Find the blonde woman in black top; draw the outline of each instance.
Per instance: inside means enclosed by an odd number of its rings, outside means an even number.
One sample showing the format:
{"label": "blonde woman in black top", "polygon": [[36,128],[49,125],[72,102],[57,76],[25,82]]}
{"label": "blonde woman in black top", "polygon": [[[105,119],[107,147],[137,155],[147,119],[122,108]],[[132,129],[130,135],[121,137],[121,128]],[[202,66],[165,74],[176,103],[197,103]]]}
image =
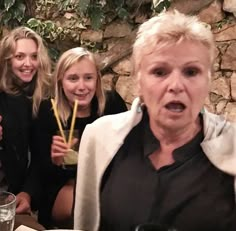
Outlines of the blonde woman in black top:
{"label": "blonde woman in black top", "polygon": [[[104,91],[101,80],[101,76],[96,62],[92,53],[81,47],[77,47],[69,50],[62,54],[56,66],[54,75],[55,97],[55,101],[57,110],[64,129],[69,129],[71,124],[73,106],[76,98],[79,102],[76,114],[75,127],[79,132],[78,138],[80,138],[86,125],[91,123],[99,117],[104,115],[122,112],[127,110],[125,103],[118,93],[114,91]],[[63,228],[68,227],[72,227],[71,220],[71,214],[74,197],[73,193],[76,173],[76,168],[72,169],[64,169],[62,165],[64,156],[66,155],[69,145],[65,144],[62,137],[56,134],[59,129],[52,108],[51,102],[49,100],[42,103],[37,120],[35,121],[34,132],[34,136],[36,139],[34,150],[37,156],[40,156],[40,165],[43,173],[43,198],[41,201],[41,208],[39,211],[39,220],[44,226],[49,228],[56,224]]]}
{"label": "blonde woman in black top", "polygon": [[30,129],[32,117],[36,117],[41,101],[50,95],[50,75],[51,69],[50,60],[46,48],[43,43],[42,38],[34,31],[26,27],[19,27],[9,32],[6,36],[2,38],[0,46],[0,114],[2,118],[1,124],[3,128],[3,137],[1,141],[0,160],[0,189],[10,191],[16,195],[17,199],[17,204],[16,213],[26,213],[30,211],[32,202],[36,201],[38,197],[37,182],[37,178],[31,170],[30,159],[32,165],[35,159],[29,155],[30,143]]}

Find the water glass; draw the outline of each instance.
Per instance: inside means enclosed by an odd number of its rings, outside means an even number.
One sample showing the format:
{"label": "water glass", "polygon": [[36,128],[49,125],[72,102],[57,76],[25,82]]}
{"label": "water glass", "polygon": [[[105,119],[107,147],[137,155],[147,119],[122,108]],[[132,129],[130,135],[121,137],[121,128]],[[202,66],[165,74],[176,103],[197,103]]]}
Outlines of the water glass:
{"label": "water glass", "polygon": [[15,195],[9,192],[1,191],[0,192],[0,230],[3,231],[13,231],[14,226],[15,214],[16,203],[16,199]]}

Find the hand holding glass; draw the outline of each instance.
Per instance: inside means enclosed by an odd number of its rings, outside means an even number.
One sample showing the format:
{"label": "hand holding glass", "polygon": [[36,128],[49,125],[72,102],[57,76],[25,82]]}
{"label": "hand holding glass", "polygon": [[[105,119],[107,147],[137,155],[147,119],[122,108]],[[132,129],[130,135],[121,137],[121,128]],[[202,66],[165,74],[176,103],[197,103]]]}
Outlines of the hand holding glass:
{"label": "hand holding glass", "polygon": [[[66,154],[63,158],[63,164],[66,165],[77,165],[78,154],[79,144],[79,138],[78,140],[79,134],[79,132],[76,128],[74,131],[73,129],[72,140],[70,148]],[[69,136],[70,130],[63,130],[66,139],[67,141]],[[57,131],[57,134],[60,135],[60,131]],[[77,138],[76,143],[74,138]]]}
{"label": "hand holding glass", "polygon": [[0,230],[3,231],[13,231],[15,217],[16,199],[15,195],[9,192],[1,191],[0,194]]}
{"label": "hand holding glass", "polygon": [[[79,138],[78,131],[76,136],[75,133],[76,131],[74,129],[76,116],[78,104],[78,100],[75,100],[72,117],[71,125],[70,130],[63,130],[58,111],[57,110],[56,104],[54,100],[52,98],[51,100],[52,105],[54,112],[54,114],[56,118],[59,129],[60,134],[62,137],[64,141],[64,143],[68,144],[70,147],[69,151],[68,152],[64,158],[64,164],[67,165],[76,165],[77,163],[77,158],[78,146],[77,146],[72,142],[74,137]],[[74,148],[72,149],[71,145],[73,145]]]}

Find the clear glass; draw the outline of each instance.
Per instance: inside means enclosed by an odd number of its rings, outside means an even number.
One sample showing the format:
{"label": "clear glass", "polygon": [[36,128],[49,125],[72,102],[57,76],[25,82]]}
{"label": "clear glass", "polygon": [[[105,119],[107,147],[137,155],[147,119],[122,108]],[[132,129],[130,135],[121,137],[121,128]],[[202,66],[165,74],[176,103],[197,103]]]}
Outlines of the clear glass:
{"label": "clear glass", "polygon": [[1,191],[0,192],[0,231],[13,231],[15,218],[16,199],[15,195],[9,192]]}

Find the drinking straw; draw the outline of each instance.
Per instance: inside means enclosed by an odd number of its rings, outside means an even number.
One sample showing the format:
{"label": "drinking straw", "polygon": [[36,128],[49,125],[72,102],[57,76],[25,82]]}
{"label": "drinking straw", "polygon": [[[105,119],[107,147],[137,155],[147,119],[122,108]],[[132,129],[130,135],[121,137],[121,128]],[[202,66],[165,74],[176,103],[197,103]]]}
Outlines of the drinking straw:
{"label": "drinking straw", "polygon": [[72,118],[70,130],[69,135],[68,142],[70,148],[70,146],[72,141],[72,137],[75,123],[76,116],[78,104],[78,100],[75,100],[74,105]]}
{"label": "drinking straw", "polygon": [[62,137],[66,145],[67,141],[66,143],[66,138],[62,127],[60,119],[58,113],[54,99],[51,99],[51,103],[53,108],[54,114],[56,118],[57,123]]}

